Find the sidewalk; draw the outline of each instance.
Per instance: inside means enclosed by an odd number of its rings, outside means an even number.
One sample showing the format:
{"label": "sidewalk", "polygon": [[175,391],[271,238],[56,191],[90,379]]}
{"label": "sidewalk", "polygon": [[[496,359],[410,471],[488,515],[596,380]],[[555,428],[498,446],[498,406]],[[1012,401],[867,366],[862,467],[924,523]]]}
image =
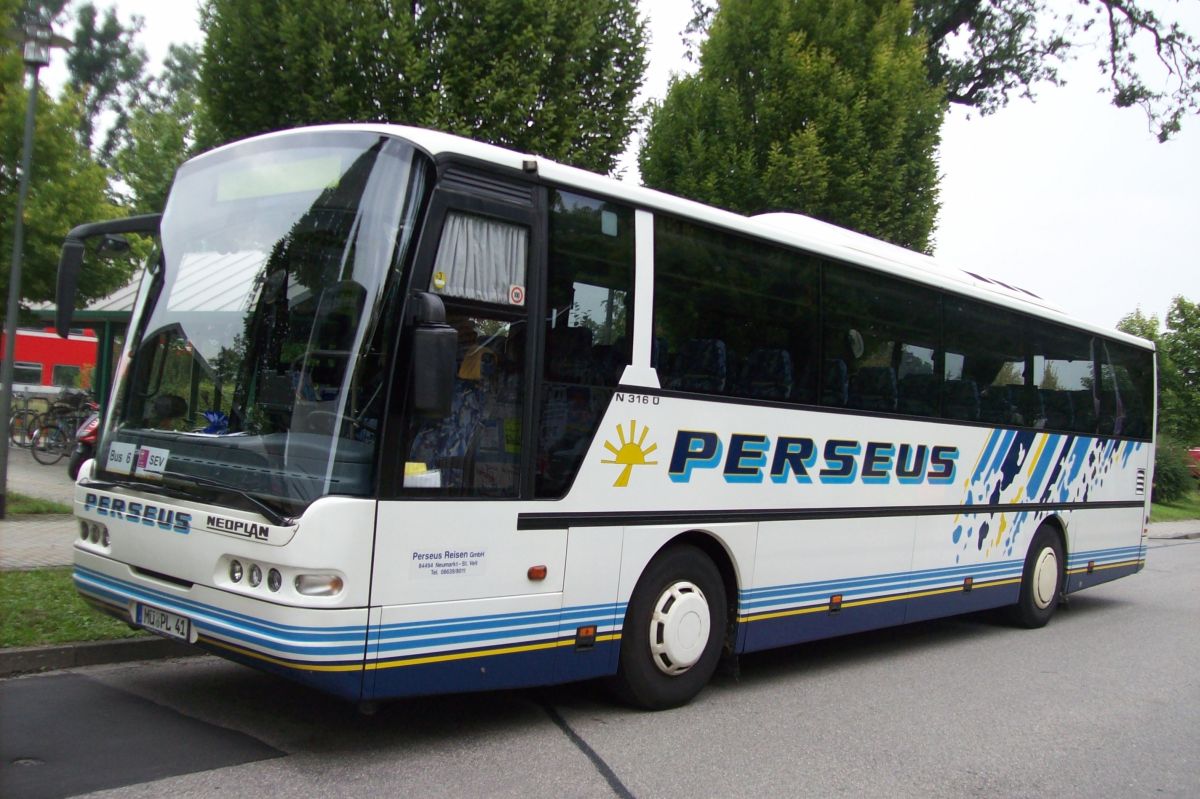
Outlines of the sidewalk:
{"label": "sidewalk", "polygon": [[[79,529],[74,517],[53,515],[11,516],[0,521],[0,570],[40,568],[69,565],[72,561],[73,543]],[[9,448],[8,489],[27,495],[57,501],[69,506],[73,505],[73,485],[66,471],[67,460],[48,466],[37,463],[27,449]]]}

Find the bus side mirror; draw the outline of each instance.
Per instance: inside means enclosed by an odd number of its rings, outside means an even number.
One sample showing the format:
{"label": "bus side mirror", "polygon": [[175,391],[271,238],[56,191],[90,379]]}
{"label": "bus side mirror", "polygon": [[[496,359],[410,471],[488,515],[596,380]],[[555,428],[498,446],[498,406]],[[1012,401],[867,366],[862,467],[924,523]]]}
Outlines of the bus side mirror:
{"label": "bus side mirror", "polygon": [[85,251],[83,240],[68,237],[63,244],[58,271],[56,289],[56,314],[55,319],[56,331],[60,337],[66,338],[69,334],[73,315],[78,279]]}
{"label": "bus side mirror", "polygon": [[112,254],[128,250],[128,243],[120,234],[126,233],[157,234],[161,220],[161,214],[149,214],[78,225],[71,229],[66,236],[61,253],[56,284],[56,309],[55,324],[58,335],[64,338],[68,336],[72,320],[79,276],[85,253],[84,241],[97,236],[105,236],[102,250]]}
{"label": "bus side mirror", "polygon": [[413,297],[416,307],[412,331],[413,343],[413,411],[419,415],[439,418],[448,416],[451,410],[457,351],[457,331],[445,323],[445,310],[440,298],[430,293],[421,292]]}

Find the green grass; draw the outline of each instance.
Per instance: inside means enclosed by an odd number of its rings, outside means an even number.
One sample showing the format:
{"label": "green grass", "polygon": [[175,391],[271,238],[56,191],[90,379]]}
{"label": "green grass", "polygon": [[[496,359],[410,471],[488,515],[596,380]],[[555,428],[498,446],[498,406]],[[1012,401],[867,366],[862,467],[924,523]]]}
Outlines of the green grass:
{"label": "green grass", "polygon": [[6,513],[13,514],[71,514],[74,510],[69,506],[57,501],[28,496],[14,491],[8,491],[6,499]]}
{"label": "green grass", "polygon": [[1200,490],[1193,490],[1183,498],[1173,503],[1153,503],[1150,518],[1150,522],[1180,521],[1185,520],[1200,519]]}
{"label": "green grass", "polygon": [[80,599],[74,590],[71,568],[25,571],[0,571],[0,648],[18,647],[125,638],[146,634],[97,611]]}

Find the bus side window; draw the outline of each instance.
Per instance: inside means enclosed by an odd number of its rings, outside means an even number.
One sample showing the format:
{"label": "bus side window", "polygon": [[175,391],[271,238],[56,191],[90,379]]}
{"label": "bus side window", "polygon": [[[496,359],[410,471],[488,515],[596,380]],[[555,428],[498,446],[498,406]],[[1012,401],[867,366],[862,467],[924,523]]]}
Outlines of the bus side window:
{"label": "bus side window", "polygon": [[546,309],[543,318],[545,340],[543,378],[539,407],[538,449],[535,472],[535,492],[538,497],[561,497],[571,484],[626,365],[630,363],[633,311],[634,211],[629,207],[573,193],[557,192],[551,195],[549,256]]}
{"label": "bus side window", "polygon": [[804,254],[698,224],[655,215],[655,291],[653,361],[663,388],[690,393],[731,396],[774,402],[812,403],[815,399],[821,366],[818,350],[818,261]]}

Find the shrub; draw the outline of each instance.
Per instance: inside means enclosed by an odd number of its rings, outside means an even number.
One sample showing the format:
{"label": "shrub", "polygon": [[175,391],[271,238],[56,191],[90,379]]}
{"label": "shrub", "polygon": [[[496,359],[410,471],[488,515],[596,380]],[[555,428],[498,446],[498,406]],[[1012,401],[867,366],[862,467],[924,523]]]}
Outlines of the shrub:
{"label": "shrub", "polygon": [[1161,436],[1157,442],[1152,500],[1156,502],[1172,502],[1181,499],[1194,488],[1195,484],[1190,472],[1190,460],[1185,446],[1170,437]]}

